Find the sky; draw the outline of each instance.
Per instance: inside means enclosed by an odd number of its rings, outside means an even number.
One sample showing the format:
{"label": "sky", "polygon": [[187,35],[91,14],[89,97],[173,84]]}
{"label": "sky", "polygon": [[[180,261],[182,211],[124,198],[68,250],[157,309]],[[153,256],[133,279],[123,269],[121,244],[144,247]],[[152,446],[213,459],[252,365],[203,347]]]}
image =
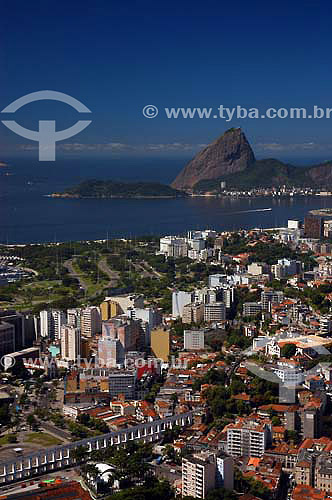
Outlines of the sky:
{"label": "sky", "polygon": [[[331,26],[331,2],[300,0],[271,2],[251,1],[159,1],[67,0],[48,1],[2,0],[0,27],[0,110],[21,96],[41,90],[53,90],[69,94],[84,103],[91,111],[91,116],[81,115],[64,103],[48,101],[28,104],[15,113],[15,120],[26,128],[37,129],[39,119],[56,119],[57,130],[71,126],[79,119],[92,119],[91,125],[77,135],[57,145],[64,154],[74,152],[81,154],[189,154],[210,142],[231,127],[242,127],[258,156],[332,159],[331,119],[234,119],[228,122],[221,119],[167,119],[164,107],[230,107],[239,106],[258,109],[304,107],[310,110],[315,105],[324,108],[332,107]],[[38,143],[19,137],[0,123],[0,157],[12,153],[23,155],[30,149],[34,155]],[[151,103],[159,108],[158,116],[152,120],[143,116],[142,109]]]}

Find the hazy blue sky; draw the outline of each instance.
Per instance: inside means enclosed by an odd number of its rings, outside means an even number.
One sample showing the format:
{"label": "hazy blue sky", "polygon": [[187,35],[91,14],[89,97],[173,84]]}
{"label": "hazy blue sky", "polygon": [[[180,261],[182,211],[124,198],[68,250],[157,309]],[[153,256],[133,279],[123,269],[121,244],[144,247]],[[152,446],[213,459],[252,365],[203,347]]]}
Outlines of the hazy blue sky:
{"label": "hazy blue sky", "polygon": [[[0,62],[1,80],[0,109],[25,94],[39,90],[57,90],[74,96],[91,109],[93,122],[87,129],[65,143],[91,144],[90,149],[147,152],[191,151],[212,140],[231,126],[241,126],[260,156],[311,156],[332,158],[331,119],[313,120],[235,120],[229,123],[222,120],[168,120],[161,111],[156,119],[143,118],[141,110],[147,103],[162,107],[242,106],[263,108],[272,107],[332,107],[331,31],[331,2],[298,0],[273,2],[249,1],[162,1],[116,2],[111,0],[69,1],[3,0],[1,5]],[[78,114],[63,103],[46,102],[27,106],[16,114],[16,120],[28,128],[37,128],[38,119],[55,118],[59,129],[72,125],[78,118]],[[14,151],[20,144],[30,142],[15,135],[0,124],[0,152]],[[84,151],[88,146],[76,146]],[[106,147],[97,144],[112,144]]]}

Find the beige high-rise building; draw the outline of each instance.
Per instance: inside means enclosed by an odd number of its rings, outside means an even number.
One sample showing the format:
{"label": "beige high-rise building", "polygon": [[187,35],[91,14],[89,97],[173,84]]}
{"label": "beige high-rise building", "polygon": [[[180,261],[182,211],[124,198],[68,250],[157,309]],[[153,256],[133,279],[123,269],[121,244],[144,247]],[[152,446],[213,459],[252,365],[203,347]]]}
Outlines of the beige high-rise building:
{"label": "beige high-rise building", "polygon": [[159,328],[151,331],[151,351],[153,355],[157,358],[161,359],[165,362],[168,362],[170,351],[170,331],[162,328]]}
{"label": "beige high-rise building", "polygon": [[105,321],[119,315],[127,313],[127,309],[132,308],[144,308],[144,297],[141,295],[129,295],[125,296],[117,296],[106,298],[100,307],[101,311],[101,320]]}
{"label": "beige high-rise building", "polygon": [[82,310],[81,319],[81,331],[82,335],[88,337],[92,337],[101,332],[101,320],[99,308],[95,306],[91,306],[86,308]]}
{"label": "beige high-rise building", "polygon": [[61,327],[61,357],[65,360],[76,361],[81,354],[81,334],[79,329],[77,328],[66,325]]}
{"label": "beige high-rise building", "polygon": [[186,324],[190,324],[193,323],[197,324],[201,323],[204,319],[204,304],[196,303],[189,303],[191,304],[186,304],[183,308],[182,322]]}
{"label": "beige high-rise building", "polygon": [[110,299],[106,299],[100,306],[101,313],[101,317],[102,321],[106,321],[115,317],[119,315],[123,314],[123,312],[120,305],[116,302]]}
{"label": "beige high-rise building", "polygon": [[212,457],[207,454],[201,453],[182,459],[182,495],[202,499],[206,498],[208,491],[215,488],[216,480],[216,464]]}

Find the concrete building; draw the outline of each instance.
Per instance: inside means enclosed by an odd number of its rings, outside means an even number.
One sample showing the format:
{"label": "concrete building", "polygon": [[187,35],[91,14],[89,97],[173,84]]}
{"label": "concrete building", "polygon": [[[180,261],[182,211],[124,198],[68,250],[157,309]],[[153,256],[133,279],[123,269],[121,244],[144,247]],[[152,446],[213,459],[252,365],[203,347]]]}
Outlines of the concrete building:
{"label": "concrete building", "polygon": [[128,319],[128,318],[124,316],[122,317],[114,318],[110,320],[102,322],[102,338],[119,339],[125,352],[132,351],[136,351],[140,346],[141,334],[141,330],[140,321]]}
{"label": "concrete building", "polygon": [[219,287],[225,284],[227,284],[227,275],[223,274],[216,274],[212,275],[209,275],[208,280],[208,285],[210,288]]}
{"label": "concrete building", "polygon": [[221,295],[220,300],[225,303],[227,309],[231,308],[232,304],[233,304],[235,295],[235,291],[234,287],[229,285],[224,285],[226,286],[223,286],[221,290],[220,289]]}
{"label": "concrete building", "polygon": [[76,361],[81,354],[81,337],[80,330],[71,326],[63,325],[61,328],[61,333],[60,337],[61,343],[61,355],[62,359],[69,361]]}
{"label": "concrete building", "polygon": [[226,318],[226,307],[224,303],[222,302],[217,302],[213,303],[205,304],[204,309],[204,321],[207,322],[215,322],[224,321]]}
{"label": "concrete building", "polygon": [[160,311],[151,307],[147,308],[134,308],[130,307],[132,308],[127,309],[127,316],[132,319],[141,321],[142,328],[144,331],[144,346],[150,346],[151,340],[150,335],[151,337],[151,330],[161,324],[162,319],[162,315]]}
{"label": "concrete building", "polygon": [[1,320],[0,323],[0,358],[5,355],[11,353],[15,351],[15,330],[14,325],[11,324]]}
{"label": "concrete building", "polygon": [[173,236],[166,236],[160,239],[160,253],[168,257],[186,257],[188,253],[188,244],[186,238],[184,238]]}
{"label": "concrete building", "polygon": [[10,324],[14,326],[14,338],[15,350],[20,350],[26,346],[25,323],[25,319],[24,315],[14,310],[4,310],[0,312],[0,320]]}
{"label": "concrete building", "polygon": [[224,488],[232,491],[234,488],[234,461],[232,457],[227,455],[221,452],[216,456],[216,488]]}
{"label": "concrete building", "polygon": [[192,303],[188,304],[183,307],[182,322],[186,324],[190,324],[193,323],[197,324],[201,323],[204,319],[204,304],[198,303]]}
{"label": "concrete building", "polygon": [[72,308],[67,310],[67,324],[76,328],[81,328],[81,312],[82,312],[81,308]]}
{"label": "concrete building", "polygon": [[183,310],[184,306],[192,302],[192,294],[191,292],[179,291],[174,291],[172,294],[172,317],[175,319],[179,317],[182,317],[183,313]]}
{"label": "concrete building", "polygon": [[154,357],[162,359],[165,362],[167,362],[170,354],[170,331],[162,328],[159,328],[151,331],[151,351]]}
{"label": "concrete building", "polygon": [[247,302],[243,304],[243,316],[247,317],[254,316],[262,312],[262,307],[261,303],[255,302]]}
{"label": "concrete building", "polygon": [[205,288],[195,290],[192,295],[192,302],[202,303],[204,304],[213,303],[217,301],[218,290],[214,288],[209,288],[205,287]]}
{"label": "concrete building", "polygon": [[182,458],[182,495],[202,499],[206,498],[208,491],[215,488],[216,480],[216,465],[212,456],[204,453],[200,453],[187,458]]}
{"label": "concrete building", "polygon": [[313,215],[307,215],[304,219],[304,233],[305,237],[315,239],[319,239],[323,236],[324,230],[324,220],[322,217]]}
{"label": "concrete building", "polygon": [[301,269],[301,263],[297,261],[289,259],[279,259],[277,263],[278,264],[272,265],[271,269],[273,274],[275,278],[279,279],[294,275],[299,273]]}
{"label": "concrete building", "polygon": [[102,303],[100,307],[101,313],[101,320],[106,321],[120,315],[127,313],[127,309],[134,308],[144,308],[144,297],[141,295],[126,295],[122,296],[106,297]]}
{"label": "concrete building", "polygon": [[101,320],[100,311],[98,307],[92,306],[86,308],[82,310],[81,319],[81,332],[83,336],[88,337],[92,337],[101,332]]}
{"label": "concrete building", "polygon": [[61,331],[61,327],[66,324],[67,320],[66,315],[63,311],[57,310],[44,310],[40,312],[40,329],[41,337],[54,339],[56,340],[60,339]]}
{"label": "concrete building", "polygon": [[144,308],[144,299],[143,295],[133,294],[134,295],[118,296],[111,297],[111,301],[117,303],[120,307],[122,311],[122,313],[126,313],[127,309],[132,308]]}
{"label": "concrete building", "polygon": [[114,367],[118,366],[123,364],[125,360],[125,351],[119,339],[115,339],[106,337],[101,337],[103,338],[98,339],[98,362],[99,366]]}
{"label": "concrete building", "polygon": [[301,369],[292,367],[291,365],[282,365],[278,364],[277,367],[272,370],[285,385],[294,387],[303,383],[304,379],[304,375]]}
{"label": "concrete building", "polygon": [[102,321],[106,321],[115,317],[119,315],[123,314],[123,312],[120,306],[117,302],[115,302],[110,299],[105,299],[105,301],[101,303],[100,307],[101,313],[101,317]]}
{"label": "concrete building", "polygon": [[203,350],[205,347],[205,341],[204,339],[205,335],[204,330],[184,330],[184,349],[187,350]]}
{"label": "concrete building", "polygon": [[234,424],[230,424],[227,428],[227,453],[233,457],[240,456],[263,457],[265,450],[271,441],[271,426],[267,424],[256,421],[249,418],[238,418]]}
{"label": "concrete building", "polygon": [[109,393],[111,398],[117,398],[119,394],[123,394],[126,400],[133,400],[135,397],[135,392],[136,376],[135,372],[123,371],[116,371],[116,372],[109,374]]}
{"label": "concrete building", "polygon": [[330,316],[322,316],[320,319],[320,333],[323,335],[329,335],[332,331],[332,317]]}
{"label": "concrete building", "polygon": [[249,264],[247,270],[249,275],[255,276],[259,276],[263,274],[268,274],[270,271],[270,267],[268,264],[259,262],[256,262]]}
{"label": "concrete building", "polygon": [[261,293],[261,298],[262,310],[264,311],[271,312],[272,305],[276,305],[282,303],[284,299],[284,295],[282,291],[278,291],[274,290],[270,289],[272,290],[263,290]]}

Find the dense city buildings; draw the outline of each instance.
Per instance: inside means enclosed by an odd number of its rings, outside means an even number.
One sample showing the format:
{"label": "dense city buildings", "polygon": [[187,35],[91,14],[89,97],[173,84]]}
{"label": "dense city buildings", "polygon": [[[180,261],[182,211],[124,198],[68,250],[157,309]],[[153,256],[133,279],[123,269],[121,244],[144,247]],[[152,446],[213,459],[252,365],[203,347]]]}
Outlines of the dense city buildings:
{"label": "dense city buildings", "polygon": [[[4,309],[0,314],[0,350],[4,368],[0,390],[0,406],[15,423],[17,412],[25,423],[19,448],[24,449],[31,423],[43,435],[51,432],[43,420],[44,414],[52,426],[52,436],[62,444],[126,431],[115,445],[123,447],[148,437],[152,447],[140,464],[142,471],[147,467],[158,479],[167,478],[178,495],[206,498],[220,487],[243,493],[243,484],[252,492],[262,492],[258,497],[247,493],[241,497],[281,500],[286,492],[289,498],[313,494],[323,498],[332,493],[332,476],[329,463],[331,443],[328,428],[331,415],[332,281],[332,244],[305,235],[299,221],[291,220],[287,227],[269,231],[259,229],[218,234],[213,231],[189,231],[185,237],[167,237],[159,242],[134,242],[131,253],[124,242],[120,264],[125,282],[114,290],[106,290],[99,298],[83,299],[65,308],[41,306],[37,313]],[[101,463],[89,487],[109,488],[102,475],[110,473]],[[87,452],[78,471],[86,478],[84,464],[92,456]],[[4,425],[3,440],[12,431]],[[182,419],[174,427],[170,419],[178,417]],[[117,483],[115,491],[123,488]]]}

